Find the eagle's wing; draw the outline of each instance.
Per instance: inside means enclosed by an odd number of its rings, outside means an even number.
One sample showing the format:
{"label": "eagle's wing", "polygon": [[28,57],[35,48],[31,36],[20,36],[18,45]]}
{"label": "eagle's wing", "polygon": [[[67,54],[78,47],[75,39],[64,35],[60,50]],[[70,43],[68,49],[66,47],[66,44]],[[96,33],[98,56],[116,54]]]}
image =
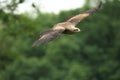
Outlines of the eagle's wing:
{"label": "eagle's wing", "polygon": [[71,22],[72,24],[77,25],[80,21],[88,16],[93,13],[98,11],[100,8],[102,4],[102,2],[100,2],[100,4],[95,8],[88,10],[85,12],[81,14],[79,14],[75,16],[74,16],[71,18],[67,20],[67,22]]}
{"label": "eagle's wing", "polygon": [[41,36],[38,40],[33,43],[32,47],[37,46],[43,43],[48,42],[58,37],[64,30],[65,29],[55,29],[57,30],[50,29],[52,30],[48,30],[40,34]]}

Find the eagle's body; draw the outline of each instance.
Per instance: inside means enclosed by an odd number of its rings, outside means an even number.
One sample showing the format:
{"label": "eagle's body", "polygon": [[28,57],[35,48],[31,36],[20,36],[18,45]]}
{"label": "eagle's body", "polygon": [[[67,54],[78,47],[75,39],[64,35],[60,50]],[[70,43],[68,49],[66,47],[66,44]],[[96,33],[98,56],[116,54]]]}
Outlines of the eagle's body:
{"label": "eagle's body", "polygon": [[73,30],[75,27],[76,26],[69,22],[61,22],[63,23],[59,23],[55,25],[52,29],[55,30],[59,29],[64,30],[63,33],[65,34],[69,34],[70,32],[70,34],[75,32]]}
{"label": "eagle's body", "polygon": [[74,16],[66,21],[61,23],[58,23],[53,26],[54,27],[50,29],[41,33],[40,35],[40,39],[34,42],[32,46],[37,46],[41,44],[52,40],[59,36],[59,35],[63,33],[64,34],[72,34],[78,32],[80,32],[80,29],[75,26],[81,21],[81,20],[95,12],[98,11],[102,4],[102,2],[100,2],[100,4],[95,8],[89,10],[81,14],[79,14],[75,16]]}

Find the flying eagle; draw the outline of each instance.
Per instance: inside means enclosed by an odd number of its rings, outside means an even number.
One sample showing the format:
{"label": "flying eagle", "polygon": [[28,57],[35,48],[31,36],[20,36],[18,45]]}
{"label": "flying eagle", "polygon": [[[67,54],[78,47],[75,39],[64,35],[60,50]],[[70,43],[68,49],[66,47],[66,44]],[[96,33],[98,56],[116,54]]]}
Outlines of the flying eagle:
{"label": "flying eagle", "polygon": [[80,29],[76,27],[75,26],[82,20],[95,12],[97,12],[100,8],[102,4],[102,2],[100,2],[98,6],[95,8],[88,10],[85,12],[81,14],[76,15],[64,22],[58,23],[53,26],[54,27],[50,29],[41,33],[40,36],[40,38],[36,41],[33,43],[32,47],[37,46],[43,43],[48,42],[56,38],[62,34],[70,34],[78,32],[80,32]]}

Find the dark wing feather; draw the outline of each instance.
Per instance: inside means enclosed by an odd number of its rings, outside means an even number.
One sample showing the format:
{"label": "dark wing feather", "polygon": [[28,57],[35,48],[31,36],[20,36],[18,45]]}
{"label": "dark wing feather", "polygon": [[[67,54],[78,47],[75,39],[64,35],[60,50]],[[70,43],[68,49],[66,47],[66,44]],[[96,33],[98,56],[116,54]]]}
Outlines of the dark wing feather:
{"label": "dark wing feather", "polygon": [[91,14],[98,11],[100,8],[102,4],[102,2],[100,2],[100,4],[95,8],[88,10],[85,12],[81,14],[79,14],[67,20],[67,22],[71,22],[72,24],[76,25],[83,19],[87,17]]}
{"label": "dark wing feather", "polygon": [[64,30],[60,29],[62,30],[49,30],[42,33],[41,34],[41,38],[33,43],[32,47],[37,46],[43,43],[48,42],[58,37]]}
{"label": "dark wing feather", "polygon": [[44,30],[41,34],[40,32],[40,36],[41,36],[48,33],[53,31],[53,29],[50,29],[45,31]]}

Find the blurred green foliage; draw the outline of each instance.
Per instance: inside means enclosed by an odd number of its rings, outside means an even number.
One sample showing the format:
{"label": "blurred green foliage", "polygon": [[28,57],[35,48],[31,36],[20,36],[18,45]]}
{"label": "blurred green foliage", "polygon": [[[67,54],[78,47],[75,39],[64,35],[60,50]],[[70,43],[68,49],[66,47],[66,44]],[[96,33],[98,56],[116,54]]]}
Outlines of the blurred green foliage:
{"label": "blurred green foliage", "polygon": [[[85,6],[89,4],[89,2],[83,7],[84,8],[67,11],[63,11],[56,15],[55,14],[39,13],[37,18],[34,19],[30,18],[24,14],[20,15],[16,15],[12,13],[5,13],[2,8],[1,10],[0,8],[0,80],[120,80],[120,57],[119,59],[120,53],[120,1],[118,0],[109,0],[105,2],[103,6],[99,12],[85,19],[79,24],[78,25],[82,32],[74,35],[62,35],[57,39],[49,43],[41,45],[37,47],[32,48],[31,46],[34,41],[39,38],[39,32],[47,29],[52,27],[54,24],[65,20],[76,14],[81,13],[86,10],[89,9],[89,6]],[[21,3],[25,1],[24,0],[17,1]]]}

